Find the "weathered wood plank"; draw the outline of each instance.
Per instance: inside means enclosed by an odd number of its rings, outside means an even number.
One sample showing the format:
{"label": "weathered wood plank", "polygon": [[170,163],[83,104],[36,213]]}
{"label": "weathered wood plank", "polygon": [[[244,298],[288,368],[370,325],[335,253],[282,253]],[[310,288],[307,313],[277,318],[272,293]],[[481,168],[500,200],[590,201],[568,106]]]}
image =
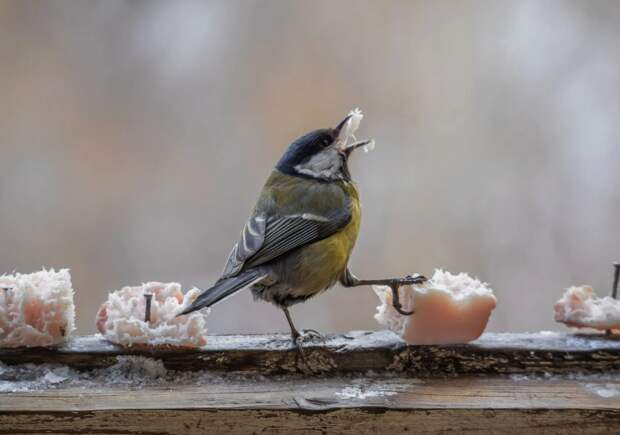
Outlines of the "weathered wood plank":
{"label": "weathered wood plank", "polygon": [[138,355],[161,359],[168,369],[185,370],[242,371],[269,374],[308,372],[354,372],[367,370],[409,372],[419,376],[439,376],[469,374],[563,373],[575,371],[586,372],[605,372],[620,369],[620,340],[616,337],[608,337],[602,334],[578,335],[548,333],[544,334],[485,334],[477,341],[464,345],[422,346],[408,346],[396,335],[387,331],[375,332],[353,332],[348,334],[328,336],[325,342],[316,341],[305,344],[306,365],[286,335],[210,336],[207,346],[198,350],[177,350],[133,348],[125,349],[106,342],[100,336],[74,337],[65,345],[56,349],[0,349],[0,361],[10,365],[29,362],[40,363],[44,362],[65,364],[80,369],[107,367],[116,363],[116,356]]}
{"label": "weathered wood plank", "polygon": [[[31,362],[59,363],[82,369],[103,368],[116,364],[119,356],[136,355],[161,359],[168,369],[187,370],[205,369],[213,373],[198,374],[199,378],[174,375],[173,383],[109,385],[107,375],[95,377],[95,384],[60,384],[46,390],[0,394],[0,433],[128,433],[149,434],[172,433],[352,433],[401,432],[432,433],[442,432],[501,433],[564,433],[577,430],[581,433],[620,433],[620,375],[613,371],[620,369],[620,341],[600,335],[580,336],[553,334],[488,334],[468,345],[438,346],[408,346],[389,332],[369,333],[359,332],[340,336],[329,336],[325,343],[316,342],[306,345],[305,356],[314,370],[328,372],[321,376],[302,376],[298,372],[308,369],[301,362],[297,351],[284,335],[212,337],[208,346],[197,351],[181,351],[154,349],[123,349],[105,342],[99,337],[78,337],[59,349],[26,349],[0,350],[0,360],[12,364]],[[233,370],[241,373],[233,376],[217,373]],[[369,370],[376,372],[374,376],[362,375]],[[207,383],[195,386],[195,378]]]}
{"label": "weathered wood plank", "polygon": [[294,433],[338,432],[343,433],[401,433],[407,431],[418,433],[450,431],[480,433],[563,433],[570,432],[610,434],[620,431],[620,379],[610,381],[555,379],[530,379],[516,380],[509,377],[474,377],[449,379],[375,378],[368,377],[345,379],[339,377],[306,379],[299,377],[285,377],[257,382],[242,380],[200,387],[180,386],[171,390],[151,387],[138,390],[126,390],[119,387],[93,390],[70,389],[7,394],[0,396],[0,433],[130,433],[149,434],[172,433]]}
{"label": "weathered wood plank", "polygon": [[223,411],[219,410],[193,410],[101,411],[85,413],[70,412],[44,413],[23,413],[0,417],[0,434],[136,434],[149,435],[172,434],[250,434],[265,433],[288,434],[324,434],[328,433],[349,434],[450,433],[487,434],[527,434],[564,435],[568,433],[607,435],[617,433],[620,429],[620,415],[613,411],[551,410],[473,410],[469,409],[415,410],[411,411],[355,409],[322,412],[304,413],[289,411],[255,410]]}
{"label": "weathered wood plank", "polygon": [[620,377],[572,379],[561,377],[554,378],[468,377],[451,378],[361,377],[322,377],[314,378],[283,376],[285,377],[259,379],[242,377],[200,386],[188,385],[135,387],[130,388],[120,385],[91,388],[73,387],[56,389],[0,394],[0,412],[23,410],[51,412],[138,409],[271,409],[314,411],[324,411],[345,408],[434,409],[449,408],[486,409],[572,409],[578,405],[580,409],[599,410],[620,410]]}

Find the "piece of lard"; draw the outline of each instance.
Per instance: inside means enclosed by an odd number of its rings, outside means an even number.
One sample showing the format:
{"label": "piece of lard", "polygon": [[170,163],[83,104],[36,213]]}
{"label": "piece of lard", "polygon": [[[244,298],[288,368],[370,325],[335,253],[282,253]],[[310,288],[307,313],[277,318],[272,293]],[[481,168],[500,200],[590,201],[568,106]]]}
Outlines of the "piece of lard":
{"label": "piece of lard", "polygon": [[[128,286],[109,294],[108,299],[100,308],[96,317],[96,326],[106,340],[126,347],[139,346],[196,348],[206,345],[207,339],[206,317],[209,310],[196,311],[184,316],[176,317],[180,312],[191,304],[201,292],[197,289],[193,289],[183,295],[180,284],[176,283],[149,282],[140,286]],[[147,299],[144,295],[152,295],[150,304],[149,321],[146,320]]]}
{"label": "piece of lard", "polygon": [[75,319],[74,292],[69,271],[65,268],[57,272],[53,269],[43,270],[34,273],[26,274],[0,275],[0,347],[44,347],[62,344],[75,328]]}
{"label": "piece of lard", "polygon": [[364,116],[359,108],[356,108],[348,113],[349,118],[346,123],[343,127],[343,133],[347,140],[351,138],[355,139],[354,133],[359,129],[362,120]]}
{"label": "piece of lard", "polygon": [[583,328],[587,327],[602,330],[620,330],[620,301],[608,296],[601,298],[597,297],[591,286],[574,286],[567,289],[563,295],[554,305],[554,315],[555,321],[560,322],[572,327]]}
{"label": "piece of lard", "polygon": [[399,289],[399,299],[404,311],[416,311],[412,316],[401,315],[392,305],[392,290],[386,286],[372,286],[382,302],[377,308],[376,319],[380,324],[397,333],[409,344],[447,344],[464,343],[477,339],[485,329],[492,311],[496,305],[496,299],[491,288],[486,284],[464,273],[454,275],[438,268],[431,279],[421,285],[404,286]]}
{"label": "piece of lard", "polygon": [[[356,139],[355,137],[355,133],[359,128],[362,120],[364,116],[359,108],[356,108],[348,113],[349,118],[345,124],[342,128],[342,133],[344,137],[344,143],[342,144],[342,148],[345,149],[350,146],[356,147],[355,144]],[[362,147],[366,153],[375,149],[375,140],[368,140]],[[354,142],[349,143],[350,139]]]}

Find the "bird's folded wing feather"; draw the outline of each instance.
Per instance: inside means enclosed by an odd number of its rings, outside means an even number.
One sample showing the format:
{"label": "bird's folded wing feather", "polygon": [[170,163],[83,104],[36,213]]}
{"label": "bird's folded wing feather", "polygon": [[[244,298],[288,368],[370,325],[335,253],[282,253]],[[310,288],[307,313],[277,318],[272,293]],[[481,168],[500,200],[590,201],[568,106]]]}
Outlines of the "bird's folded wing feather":
{"label": "bird's folded wing feather", "polygon": [[235,245],[230,254],[223,273],[222,278],[226,278],[238,274],[242,269],[257,266],[273,260],[286,253],[303,246],[326,238],[343,228],[351,220],[351,214],[348,207],[331,212],[327,217],[308,213],[294,215],[276,216],[268,218],[261,214],[257,214],[251,217],[245,226],[240,240]]}

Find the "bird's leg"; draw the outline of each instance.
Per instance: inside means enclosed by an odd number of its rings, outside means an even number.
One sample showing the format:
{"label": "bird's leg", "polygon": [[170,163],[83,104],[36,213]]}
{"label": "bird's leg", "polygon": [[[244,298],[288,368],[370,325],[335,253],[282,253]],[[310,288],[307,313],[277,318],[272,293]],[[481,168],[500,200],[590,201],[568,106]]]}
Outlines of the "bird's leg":
{"label": "bird's leg", "polygon": [[297,344],[297,339],[302,336],[301,335],[293,323],[292,318],[289,311],[287,307],[282,307],[283,310],[290,327],[291,331],[292,341]]}
{"label": "bird's leg", "polygon": [[300,356],[303,362],[308,365],[306,357],[302,345],[301,335],[294,325],[289,311],[287,307],[283,306],[282,308],[290,327],[291,331],[291,335],[293,343],[297,348]]}
{"label": "bird's leg", "polygon": [[299,332],[294,325],[288,307],[282,307],[291,330],[291,334],[292,340],[298,347],[305,337],[312,338],[318,338],[324,341],[324,337],[317,331],[313,329],[302,329],[302,333]]}
{"label": "bird's leg", "polygon": [[360,280],[347,268],[340,280],[341,284],[345,287],[352,287],[372,285],[385,285],[390,287],[392,291],[392,304],[396,311],[403,315],[410,315],[414,314],[414,311],[404,311],[399,299],[399,288],[404,285],[415,285],[424,283],[427,279],[421,275],[409,275],[403,278],[378,279],[374,280]]}

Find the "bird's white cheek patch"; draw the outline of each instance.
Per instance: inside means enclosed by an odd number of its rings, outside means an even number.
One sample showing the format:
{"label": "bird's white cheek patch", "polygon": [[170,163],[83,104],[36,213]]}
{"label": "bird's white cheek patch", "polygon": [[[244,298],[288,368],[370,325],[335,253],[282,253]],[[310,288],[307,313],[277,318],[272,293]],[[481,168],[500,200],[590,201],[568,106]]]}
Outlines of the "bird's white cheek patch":
{"label": "bird's white cheek patch", "polygon": [[[106,340],[128,347],[135,346],[174,347],[194,348],[204,346],[206,342],[207,329],[206,320],[209,310],[196,311],[187,315],[176,317],[178,313],[191,304],[201,292],[194,288],[183,295],[180,284],[151,282],[140,286],[128,287],[110,293],[107,300],[99,309],[96,319],[96,327]],[[150,309],[147,310],[147,299],[150,299]]]}
{"label": "bird's white cheek patch", "polygon": [[569,326],[581,328],[586,327],[602,330],[620,330],[620,301],[608,296],[601,298],[597,297],[591,286],[580,286],[578,287],[571,287],[567,289],[561,299],[556,302],[554,306],[554,317],[557,322],[563,323]]}
{"label": "bird's white cheek patch", "polygon": [[307,161],[302,164],[295,166],[295,170],[299,173],[311,176],[312,177],[330,180],[331,179],[337,179],[340,172],[340,167],[341,165],[337,150],[333,148],[331,148],[313,156]]}
{"label": "bird's white cheek patch", "polygon": [[63,343],[75,328],[75,309],[73,297],[74,292],[69,271],[65,269],[58,271],[44,270],[30,274],[0,275],[0,347],[36,347],[57,345]]}
{"label": "bird's white cheek patch", "polygon": [[496,305],[496,299],[492,291],[486,284],[463,273],[454,275],[446,271],[436,270],[432,278],[421,286],[404,286],[399,289],[399,297],[404,311],[416,310],[412,316],[404,316],[397,312],[392,305],[392,297],[391,288],[384,286],[373,286],[381,302],[375,318],[381,325],[397,333],[409,344],[441,344],[464,343],[477,339],[485,329],[492,311]]}

